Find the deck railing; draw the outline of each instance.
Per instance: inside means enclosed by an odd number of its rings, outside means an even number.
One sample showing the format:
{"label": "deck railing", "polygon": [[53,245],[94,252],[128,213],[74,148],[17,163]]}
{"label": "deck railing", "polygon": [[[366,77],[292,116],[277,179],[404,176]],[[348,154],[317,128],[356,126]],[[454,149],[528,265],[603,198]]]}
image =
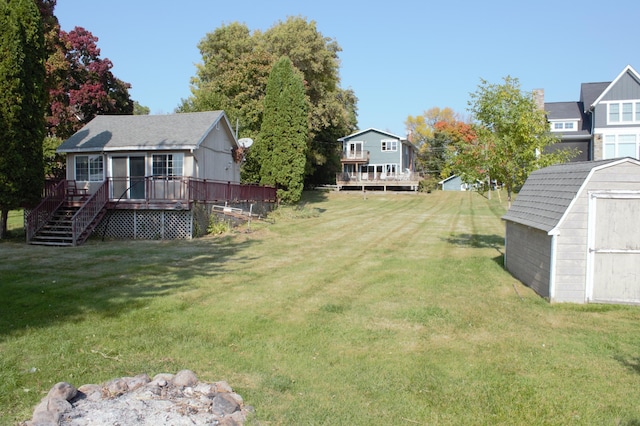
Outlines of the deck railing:
{"label": "deck railing", "polygon": [[344,162],[356,161],[357,162],[368,162],[370,158],[370,151],[343,151],[341,154],[341,161]]}
{"label": "deck railing", "polygon": [[213,202],[244,202],[248,201],[267,202],[276,202],[276,188],[271,186],[263,186],[251,184],[244,184],[193,178],[174,178],[142,177],[130,179],[109,178],[111,189],[110,199],[123,204],[129,204],[138,202],[151,203],[159,203],[178,202],[187,203],[192,201]]}
{"label": "deck railing", "polygon": [[25,220],[26,236],[27,241],[31,241],[34,235],[46,224],[53,214],[64,202],[66,198],[67,185],[67,181],[61,181],[56,184],[47,188],[47,195],[34,209],[30,211]]}
{"label": "deck railing", "polygon": [[338,173],[336,176],[336,181],[341,182],[346,184],[351,182],[360,184],[363,183],[374,183],[397,182],[399,183],[404,182],[411,182],[420,180],[420,176],[416,173],[412,172],[399,173],[395,174],[388,174],[379,172],[375,173],[357,172],[348,173]]}
{"label": "deck railing", "polygon": [[108,199],[108,181],[105,181],[87,200],[82,206],[74,215],[71,220],[72,224],[72,242],[74,246],[83,242],[81,239],[87,229],[98,215],[99,215],[107,203]]}
{"label": "deck railing", "polygon": [[266,202],[276,202],[276,188],[271,186],[263,186],[251,184],[244,184],[203,180],[199,179],[190,179],[189,186],[190,199],[194,201],[208,201],[241,202],[253,201]]}

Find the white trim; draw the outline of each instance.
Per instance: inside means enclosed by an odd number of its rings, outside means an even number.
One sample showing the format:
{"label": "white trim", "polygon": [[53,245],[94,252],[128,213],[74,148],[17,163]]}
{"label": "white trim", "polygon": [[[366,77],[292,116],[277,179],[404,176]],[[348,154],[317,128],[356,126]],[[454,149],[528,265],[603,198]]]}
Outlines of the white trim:
{"label": "white trim", "polygon": [[557,242],[557,234],[553,234],[551,240],[550,261],[549,284],[549,301],[553,301],[555,298],[556,276],[556,264]]}
{"label": "white trim", "polygon": [[[381,139],[380,142],[380,146],[381,152],[395,152],[399,151],[398,147],[402,145],[398,139]],[[388,145],[390,144],[393,148],[394,149],[383,149],[383,146]]]}
{"label": "white trim", "polygon": [[393,138],[403,141],[407,141],[407,139],[388,132],[384,131],[374,128],[368,128],[364,130],[357,131],[347,136],[338,139],[338,141],[343,142],[348,139],[350,139],[363,134],[370,132],[376,132],[387,136]]}
{"label": "white trim", "polygon": [[[550,126],[550,131],[554,133],[558,133],[577,132],[578,128],[579,120],[577,119],[555,119],[549,120]],[[555,124],[562,124],[562,128],[555,128]],[[572,124],[572,128],[566,128],[567,124]]]}
{"label": "white trim", "polygon": [[548,231],[548,235],[558,235],[560,228],[563,224],[574,205],[577,201],[581,195],[585,187],[595,172],[609,167],[616,166],[622,163],[628,162],[640,166],[640,162],[636,159],[628,158],[622,158],[618,160],[613,160],[602,165],[593,167],[587,176],[584,180],[573,199],[565,210],[562,216],[559,220],[557,224],[552,229]]}
{"label": "white trim", "polygon": [[[640,99],[625,99],[621,100],[602,101],[602,105],[606,106],[606,120],[607,126],[624,126],[635,125],[640,124],[640,120],[637,120],[637,118],[640,113]],[[622,104],[631,104],[632,107],[631,112],[631,121],[623,121],[623,111]],[[610,121],[610,109],[611,105],[618,105],[619,107],[618,113],[619,117],[619,121]]]}
{"label": "white trim", "polygon": [[590,106],[591,110],[598,104],[599,104],[609,91],[610,91],[612,87],[616,85],[619,80],[628,72],[631,72],[634,77],[640,82],[640,75],[628,64],[623,70],[607,87],[600,95]]}
{"label": "white trim", "polygon": [[588,198],[587,245],[587,260],[585,294],[585,302],[593,301],[594,281],[595,270],[594,272],[595,256],[598,253],[640,253],[640,250],[627,250],[605,249],[597,250],[595,247],[595,236],[597,220],[597,199],[640,199],[640,191],[618,190],[599,190],[597,191],[589,191]]}

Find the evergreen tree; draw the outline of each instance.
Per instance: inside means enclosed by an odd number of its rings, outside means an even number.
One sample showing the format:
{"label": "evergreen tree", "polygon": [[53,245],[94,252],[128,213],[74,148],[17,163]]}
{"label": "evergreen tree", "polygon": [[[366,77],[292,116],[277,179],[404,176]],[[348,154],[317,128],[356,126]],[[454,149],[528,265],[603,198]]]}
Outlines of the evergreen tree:
{"label": "evergreen tree", "polygon": [[[273,64],[283,56],[287,56],[296,70],[303,74],[308,105],[309,125],[305,181],[310,185],[335,182],[335,174],[340,171],[340,155],[341,147],[337,139],[356,130],[357,119],[357,99],[353,90],[340,88],[339,65],[338,53],[342,50],[335,40],[325,37],[317,30],[315,22],[301,17],[289,17],[284,21],[279,22],[265,32],[251,31],[245,24],[235,23],[224,25],[205,36],[198,46],[202,55],[203,63],[198,65],[196,76],[192,78],[192,96],[182,102],[178,110],[184,112],[223,109],[234,123],[239,123],[239,137],[257,138],[263,118],[263,101],[266,91],[266,83]],[[248,152],[242,168],[242,181],[247,182],[258,182],[260,174],[260,165],[252,147]]]}
{"label": "evergreen tree", "polygon": [[308,102],[305,95],[305,89],[302,75],[294,70],[292,63],[287,57],[282,57],[273,67],[268,79],[264,101],[264,110],[262,123],[258,139],[254,149],[260,165],[260,180],[261,184],[276,185],[278,200],[285,203],[295,203],[300,200],[304,184],[308,131]]}
{"label": "evergreen tree", "polygon": [[8,211],[23,206],[34,206],[40,199],[44,181],[42,144],[45,132],[44,112],[46,103],[45,78],[45,52],[42,22],[39,10],[33,0],[0,0],[0,150],[2,154],[0,158],[0,239],[6,235]]}

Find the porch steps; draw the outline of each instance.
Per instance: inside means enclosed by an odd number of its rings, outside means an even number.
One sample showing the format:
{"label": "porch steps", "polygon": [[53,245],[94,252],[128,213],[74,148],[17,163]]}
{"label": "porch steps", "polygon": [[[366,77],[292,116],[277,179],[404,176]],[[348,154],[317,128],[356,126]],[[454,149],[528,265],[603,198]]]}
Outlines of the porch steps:
{"label": "porch steps", "polygon": [[[47,224],[42,227],[31,240],[29,244],[37,245],[60,246],[73,246],[72,222],[71,220],[75,213],[79,210],[79,206],[69,205],[63,205],[52,215]],[[80,245],[85,241],[102,218],[107,210],[104,209],[94,220],[90,225],[78,238],[77,244]]]}

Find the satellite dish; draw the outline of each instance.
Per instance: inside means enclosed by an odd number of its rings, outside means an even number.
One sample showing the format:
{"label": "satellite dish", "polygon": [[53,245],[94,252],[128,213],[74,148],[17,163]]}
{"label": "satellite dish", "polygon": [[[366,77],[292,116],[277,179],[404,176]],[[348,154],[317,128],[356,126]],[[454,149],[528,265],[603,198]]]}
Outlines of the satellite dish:
{"label": "satellite dish", "polygon": [[244,148],[248,148],[253,144],[253,140],[250,138],[242,138],[238,140],[238,143]]}

